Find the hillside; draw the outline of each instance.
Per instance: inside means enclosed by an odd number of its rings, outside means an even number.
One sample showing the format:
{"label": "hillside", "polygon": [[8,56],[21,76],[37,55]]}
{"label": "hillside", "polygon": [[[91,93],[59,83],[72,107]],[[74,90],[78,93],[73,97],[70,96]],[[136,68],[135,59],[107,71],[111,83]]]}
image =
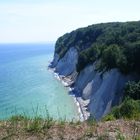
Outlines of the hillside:
{"label": "hillside", "polygon": [[136,22],[132,22],[120,23],[119,22],[113,23],[109,23],[92,25],[85,28],[81,28],[66,34],[61,37],[57,40],[55,49],[55,53],[59,54],[60,58],[62,58],[68,50],[69,48],[73,47],[77,49],[79,54],[78,58],[77,69],[78,72],[82,70],[84,67],[90,63],[92,63],[98,59],[100,59],[101,60],[99,69],[107,69],[107,70],[115,67],[119,68],[121,71],[126,72],[140,72],[140,54],[140,21]]}
{"label": "hillside", "polygon": [[[69,85],[72,89],[72,93],[77,97],[77,99],[81,98],[90,102],[86,106],[89,112],[91,117],[96,119],[100,119],[110,112],[114,106],[117,106],[124,102],[124,104],[129,104],[133,103],[136,104],[132,107],[135,111],[137,115],[132,116],[138,118],[140,113],[140,87],[138,83],[140,79],[140,21],[133,22],[126,22],[122,23],[120,22],[108,23],[104,23],[92,25],[84,28],[80,28],[64,35],[57,40],[55,47],[54,59],[53,60],[50,67],[54,68],[56,73],[61,77],[65,77],[70,80]],[[130,96],[130,91],[134,95]],[[127,85],[129,81],[129,86]],[[82,102],[81,104],[83,109]],[[129,89],[126,91],[125,89]],[[133,101],[131,101],[131,97]],[[127,112],[126,110],[123,112]]]}

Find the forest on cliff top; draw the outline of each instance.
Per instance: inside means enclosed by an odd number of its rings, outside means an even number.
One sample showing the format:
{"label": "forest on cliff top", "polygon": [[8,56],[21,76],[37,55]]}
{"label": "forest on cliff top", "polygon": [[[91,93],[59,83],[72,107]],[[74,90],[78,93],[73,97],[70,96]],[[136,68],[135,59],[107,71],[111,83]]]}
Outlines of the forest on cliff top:
{"label": "forest on cliff top", "polygon": [[78,50],[79,54],[78,62],[77,67],[77,71],[79,72],[89,64],[99,60],[97,66],[97,70],[101,71],[105,71],[113,68],[117,68],[122,72],[127,74],[133,72],[140,73],[140,25],[140,21],[136,21],[134,22],[127,22],[121,23],[123,22],[104,23],[92,25],[84,28],[80,28],[71,32],[72,33],[67,33],[58,39],[56,43],[55,51],[58,55],[59,53],[60,58],[64,56],[64,55],[68,50],[69,48],[74,47]]}

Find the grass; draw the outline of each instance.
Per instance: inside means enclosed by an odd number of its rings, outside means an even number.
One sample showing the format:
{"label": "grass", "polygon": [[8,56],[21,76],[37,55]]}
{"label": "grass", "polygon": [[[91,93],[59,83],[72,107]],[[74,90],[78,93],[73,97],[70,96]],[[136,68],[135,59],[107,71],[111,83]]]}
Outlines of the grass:
{"label": "grass", "polygon": [[18,115],[20,116],[14,116],[9,119],[10,120],[2,121],[0,123],[0,140],[20,140],[33,139],[37,140],[46,139],[55,139],[60,140],[65,139],[70,140],[68,139],[79,140],[93,139],[100,140],[105,140],[111,138],[109,137],[113,137],[118,140],[132,139],[136,140],[140,140],[140,135],[139,137],[140,131],[140,122],[138,121],[132,121],[120,120],[106,121],[96,122],[94,119],[83,122],[72,120],[69,122],[65,119],[55,120],[49,116],[49,113],[46,118],[47,119],[43,119],[39,116],[33,117],[35,118],[27,118],[29,117]]}

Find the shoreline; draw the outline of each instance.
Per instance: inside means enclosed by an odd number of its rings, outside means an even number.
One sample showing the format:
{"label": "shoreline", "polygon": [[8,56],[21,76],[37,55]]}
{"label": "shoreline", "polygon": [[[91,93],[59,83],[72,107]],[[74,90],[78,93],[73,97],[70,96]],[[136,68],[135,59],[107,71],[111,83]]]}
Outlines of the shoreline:
{"label": "shoreline", "polygon": [[89,104],[89,100],[83,100],[82,97],[76,97],[76,93],[74,93],[74,88],[71,88],[70,86],[73,82],[70,78],[63,76],[62,76],[57,73],[53,71],[56,69],[52,68],[48,67],[50,68],[47,68],[53,72],[55,78],[60,81],[63,85],[63,86],[68,88],[68,94],[73,98],[75,105],[76,103],[79,119],[81,122],[82,122],[88,119],[90,115],[90,114],[87,110],[87,105]]}

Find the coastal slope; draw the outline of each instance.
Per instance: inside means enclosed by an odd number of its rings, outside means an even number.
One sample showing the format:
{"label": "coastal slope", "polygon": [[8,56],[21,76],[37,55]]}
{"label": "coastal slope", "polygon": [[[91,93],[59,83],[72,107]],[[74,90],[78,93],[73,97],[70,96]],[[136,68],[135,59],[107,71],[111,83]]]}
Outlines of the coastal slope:
{"label": "coastal slope", "polygon": [[90,112],[90,116],[98,120],[110,112],[113,107],[120,104],[124,96],[124,92],[123,92],[125,85],[128,81],[138,81],[139,79],[140,67],[139,69],[140,63],[138,60],[140,60],[140,22],[139,21],[135,22],[129,22],[121,23],[117,22],[92,25],[84,28],[81,28],[66,34],[59,38],[56,43],[55,48],[54,58],[50,66],[52,68],[54,68],[55,72],[62,76],[70,79],[72,84],[69,86],[73,89],[72,91],[76,97],[80,97],[84,100],[89,100],[89,104],[87,106],[88,111]]}

